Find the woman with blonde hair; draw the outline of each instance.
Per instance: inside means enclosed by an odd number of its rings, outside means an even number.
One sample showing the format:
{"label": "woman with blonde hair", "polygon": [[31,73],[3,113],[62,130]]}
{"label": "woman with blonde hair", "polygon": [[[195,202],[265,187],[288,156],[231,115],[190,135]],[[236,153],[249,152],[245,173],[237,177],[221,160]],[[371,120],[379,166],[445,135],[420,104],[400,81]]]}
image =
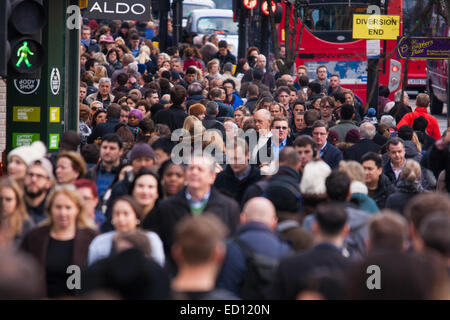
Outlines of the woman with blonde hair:
{"label": "woman with blonde hair", "polygon": [[205,76],[209,76],[212,79],[220,78],[221,77],[220,72],[220,63],[218,59],[211,59],[207,64],[207,74],[205,74]]}
{"label": "woman with blonde hair", "polygon": [[40,276],[46,285],[47,297],[52,298],[75,295],[76,291],[67,289],[67,271],[69,266],[73,265],[77,266],[83,270],[87,265],[89,246],[91,242],[97,234],[95,225],[93,220],[84,209],[83,203],[81,198],[77,192],[75,187],[70,185],[66,185],[55,187],[48,197],[45,205],[45,209],[48,219],[42,222],[41,226],[30,231],[26,234],[20,246],[21,250],[33,256],[40,264],[41,268],[41,272]]}
{"label": "woman with blonde hair", "polygon": [[140,64],[145,64],[150,60],[150,56],[151,52],[149,47],[145,45],[141,46],[138,56],[136,57],[136,61]]}
{"label": "woman with blonde hair", "polygon": [[17,249],[25,234],[34,227],[33,221],[28,214],[25,203],[23,199],[24,195],[18,183],[9,177],[5,177],[0,180],[0,226],[2,235],[6,238],[9,244],[13,244]]}
{"label": "woman with blonde hair", "polygon": [[358,208],[372,214],[379,212],[379,208],[374,200],[368,196],[368,189],[365,183],[365,171],[363,167],[359,162],[353,161],[340,161],[339,166],[339,171],[345,172],[349,177],[351,181],[350,190],[352,195],[350,201],[358,206]]}
{"label": "woman with blonde hair", "polygon": [[404,166],[401,171],[399,179],[396,186],[396,192],[392,194],[387,198],[386,203],[386,208],[394,210],[404,215],[404,208],[411,198],[420,193],[425,192],[421,184],[422,174],[421,168],[419,163],[411,159],[407,159]]}
{"label": "woman with blonde hair", "polygon": [[107,78],[108,76],[107,68],[102,65],[97,65],[99,66],[95,67],[94,80],[94,85],[97,89],[99,85],[99,80],[102,78]]}

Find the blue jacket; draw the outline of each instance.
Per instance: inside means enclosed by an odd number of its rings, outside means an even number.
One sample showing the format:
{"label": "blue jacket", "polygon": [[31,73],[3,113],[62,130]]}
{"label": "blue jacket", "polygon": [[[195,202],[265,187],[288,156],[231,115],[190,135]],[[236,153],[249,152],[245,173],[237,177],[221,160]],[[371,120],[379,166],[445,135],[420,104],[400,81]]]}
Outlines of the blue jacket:
{"label": "blue jacket", "polygon": [[236,90],[235,93],[232,94],[234,98],[233,109],[235,110],[239,107],[243,105],[244,105],[244,103],[240,96],[236,93],[238,92]]}
{"label": "blue jacket", "polygon": [[[256,253],[261,254],[274,259],[280,259],[291,252],[289,245],[278,238],[277,234],[262,223],[258,222],[250,222],[238,228],[236,236],[250,246]],[[239,296],[244,277],[246,270],[246,263],[244,254],[237,243],[230,241],[227,246],[227,252],[225,260],[217,281],[216,287],[226,289],[234,293]]]}

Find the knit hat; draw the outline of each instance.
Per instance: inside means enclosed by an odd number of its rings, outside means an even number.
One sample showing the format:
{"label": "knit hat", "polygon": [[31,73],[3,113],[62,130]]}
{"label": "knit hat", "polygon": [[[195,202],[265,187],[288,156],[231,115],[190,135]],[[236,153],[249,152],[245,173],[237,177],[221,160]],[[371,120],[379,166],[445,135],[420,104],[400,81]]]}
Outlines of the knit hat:
{"label": "knit hat", "polygon": [[44,157],[46,153],[47,149],[43,142],[39,141],[35,141],[30,145],[18,147],[10,151],[7,158],[8,162],[10,161],[12,156],[16,156],[23,160],[27,166],[31,163],[36,160]]}
{"label": "knit hat", "polygon": [[130,153],[130,161],[131,163],[136,159],[144,157],[152,158],[155,162],[155,154],[153,150],[148,144],[144,143],[137,143],[132,149]]}
{"label": "knit hat", "polygon": [[143,117],[142,111],[137,109],[134,109],[130,111],[129,116],[134,115],[138,118],[139,121],[141,121]]}
{"label": "knit hat", "polygon": [[376,111],[375,108],[369,108],[368,111],[367,116],[372,117],[376,115]]}
{"label": "knit hat", "polygon": [[40,165],[46,172],[50,180],[55,180],[55,178],[53,172],[53,166],[51,162],[46,158],[42,157],[42,158],[37,159],[32,162],[28,165],[28,169],[36,164]]}
{"label": "knit hat", "polygon": [[352,129],[348,131],[345,137],[345,142],[350,143],[356,143],[360,141],[360,133],[358,129]]}
{"label": "knit hat", "polygon": [[338,137],[339,137],[337,132],[334,130],[329,130],[328,135],[328,140],[331,144],[335,145],[338,141]]}
{"label": "knit hat", "polygon": [[206,113],[206,109],[205,106],[199,103],[197,103],[193,105],[189,108],[188,114],[191,115],[198,117],[199,115],[204,114]]}
{"label": "knit hat", "polygon": [[331,169],[328,164],[321,160],[319,161],[313,161],[309,163],[305,166],[302,178],[300,185],[300,190],[302,194],[315,195],[322,195],[327,193],[325,182],[326,179],[331,172]]}

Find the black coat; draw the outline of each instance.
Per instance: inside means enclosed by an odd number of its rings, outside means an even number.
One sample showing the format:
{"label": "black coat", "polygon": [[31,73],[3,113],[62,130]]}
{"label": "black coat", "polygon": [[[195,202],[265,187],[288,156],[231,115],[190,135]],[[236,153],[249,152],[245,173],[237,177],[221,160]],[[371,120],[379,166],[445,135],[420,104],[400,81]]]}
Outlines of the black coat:
{"label": "black coat", "polygon": [[421,187],[420,183],[413,184],[409,183],[402,179],[398,181],[396,192],[388,197],[386,201],[386,208],[388,208],[398,212],[403,215],[404,213],[404,209],[411,198],[420,193],[423,192],[423,188]]}
{"label": "black coat", "polygon": [[155,123],[157,124],[159,123],[168,125],[171,131],[172,132],[183,127],[184,121],[187,116],[188,116],[184,109],[181,105],[172,105],[170,108],[161,110],[156,113],[155,118]]}
{"label": "black coat", "polygon": [[260,171],[256,166],[251,165],[249,175],[245,179],[241,180],[237,179],[233,171],[229,165],[227,165],[224,171],[220,172],[216,177],[214,184],[214,188],[215,187],[224,194],[231,197],[240,203],[248,187],[262,179]]}
{"label": "black coat", "polygon": [[376,134],[373,139],[373,143],[374,142],[380,146],[383,146],[388,140],[387,138],[377,133]]}
{"label": "black coat", "polygon": [[228,50],[227,49],[227,54],[224,56],[221,55],[219,51],[213,56],[213,60],[215,58],[219,60],[220,64],[220,68],[223,69],[224,64],[229,62],[233,64],[234,65],[236,65],[236,57]]}
{"label": "black coat", "polygon": [[437,177],[441,171],[445,169],[445,179],[446,189],[449,194],[450,192],[450,146],[444,144],[443,143],[439,149],[438,147],[441,143],[438,141],[432,146],[428,152],[427,159],[428,157],[428,167]]}
{"label": "black coat", "polygon": [[333,145],[331,143],[327,142],[322,154],[321,159],[329,165],[331,169],[335,169],[338,168],[339,164],[340,161],[343,160],[343,156],[341,151]]}
{"label": "black coat", "polygon": [[206,130],[213,129],[219,130],[221,133],[224,140],[225,142],[226,136],[226,132],[223,124],[219,121],[218,121],[216,117],[210,115],[206,115],[204,119],[203,118],[202,123]]}
{"label": "black coat", "polygon": [[104,123],[97,124],[93,131],[91,135],[87,138],[87,142],[90,144],[94,142],[97,138],[102,137],[107,134],[111,133],[115,133],[114,127],[121,122],[119,118],[112,118],[108,120]]}
{"label": "black coat", "polygon": [[369,190],[369,195],[376,203],[380,210],[381,209],[385,208],[386,200],[387,199],[389,195],[393,194],[395,192],[395,188],[392,182],[383,174],[381,174],[379,178],[377,189],[373,191]]}
{"label": "black coat", "polygon": [[[166,256],[171,257],[171,249],[174,239],[175,225],[183,218],[187,216],[192,215],[189,203],[186,197],[186,188],[183,188],[179,193],[160,202],[157,210],[151,216],[148,220],[148,227],[159,234],[164,245]],[[209,199],[203,212],[215,214],[225,225],[232,235],[236,229],[240,221],[240,208],[236,201],[222,194],[212,186]]]}
{"label": "black coat", "polygon": [[[269,299],[294,300],[299,292],[307,285],[306,280],[313,276],[313,272],[320,270],[335,279],[340,279],[348,268],[350,264],[349,260],[342,255],[342,252],[332,245],[323,243],[316,246],[310,250],[299,254],[282,259],[278,268],[275,274],[269,296]],[[340,296],[330,298],[335,299],[340,298]]]}
{"label": "black coat", "polygon": [[367,139],[363,139],[359,141],[359,142],[352,146],[344,150],[344,159],[347,160],[353,160],[359,162],[361,161],[362,156],[368,152],[373,152],[378,153],[381,147],[377,144],[371,140]]}

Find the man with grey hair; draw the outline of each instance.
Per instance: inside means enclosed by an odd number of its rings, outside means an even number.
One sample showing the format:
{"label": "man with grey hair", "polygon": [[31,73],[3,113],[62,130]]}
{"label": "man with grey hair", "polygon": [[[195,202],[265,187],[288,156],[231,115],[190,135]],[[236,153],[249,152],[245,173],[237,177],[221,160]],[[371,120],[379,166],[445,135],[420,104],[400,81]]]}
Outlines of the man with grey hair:
{"label": "man with grey hair", "polygon": [[92,94],[86,97],[86,101],[89,105],[93,102],[95,101],[99,101],[103,103],[104,108],[107,109],[114,99],[114,95],[111,94],[111,81],[109,78],[103,77],[105,78],[100,78],[99,83],[99,88],[98,92]]}
{"label": "man with grey hair", "polygon": [[[259,69],[263,70],[263,76],[261,82],[268,87],[272,93],[276,86],[275,79],[271,71],[266,68],[267,61],[265,56],[261,54],[260,53],[257,57],[256,64],[255,68],[259,68]],[[253,80],[253,69],[248,69],[245,73],[241,81],[241,83],[248,82],[252,82]]]}
{"label": "man with grey hair", "polygon": [[272,133],[270,129],[272,119],[269,111],[265,109],[260,109],[254,113],[253,118],[254,118],[257,136],[257,142],[255,146],[250,145],[251,159],[250,163],[255,164],[255,163],[260,166],[263,164],[268,164],[271,162],[272,152]]}
{"label": "man with grey hair", "polygon": [[361,140],[352,146],[344,150],[344,160],[353,160],[359,162],[364,154],[368,152],[373,152],[378,153],[380,150],[380,146],[373,141],[376,133],[376,128],[371,122],[365,122],[360,125],[360,134]]}
{"label": "man with grey hair", "polygon": [[212,214],[218,217],[228,228],[232,235],[239,224],[240,214],[239,206],[236,201],[220,193],[213,185],[216,176],[214,159],[208,156],[200,155],[192,155],[186,169],[186,181],[187,185],[177,194],[167,199],[162,200],[157,210],[147,217],[149,228],[159,234],[164,244],[166,256],[170,258],[174,234],[175,227],[182,218],[192,215]]}
{"label": "man with grey hair", "polygon": [[206,113],[205,117],[202,121],[202,123],[206,130],[215,129],[220,131],[224,140],[226,139],[226,131],[223,124],[219,121],[216,118],[219,112],[219,108],[217,103],[213,101],[211,101],[206,104]]}
{"label": "man with grey hair", "polygon": [[193,101],[194,103],[198,103],[203,99],[207,99],[202,95],[203,91],[203,86],[198,82],[194,82],[189,85],[187,90],[188,96],[186,103]]}

